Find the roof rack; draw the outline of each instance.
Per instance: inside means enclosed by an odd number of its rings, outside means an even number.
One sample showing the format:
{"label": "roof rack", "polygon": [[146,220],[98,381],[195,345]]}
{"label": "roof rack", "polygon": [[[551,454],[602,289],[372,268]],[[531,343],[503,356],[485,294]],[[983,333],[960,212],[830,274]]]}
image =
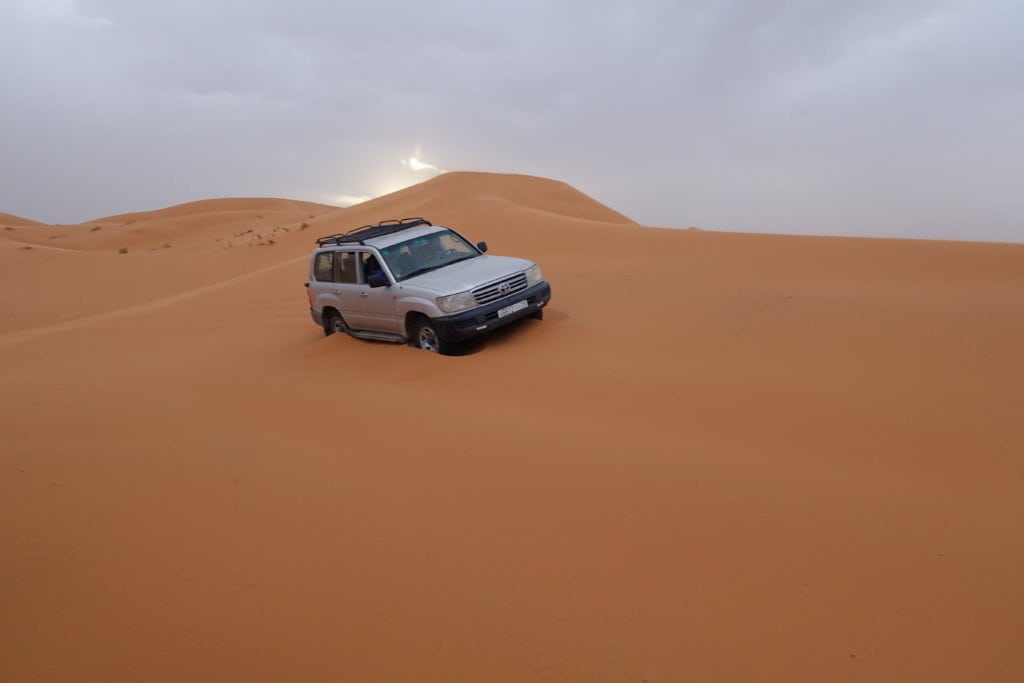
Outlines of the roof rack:
{"label": "roof rack", "polygon": [[364,240],[394,233],[421,225],[432,226],[431,222],[421,217],[411,217],[409,218],[384,220],[375,225],[364,225],[345,232],[321,237],[316,240],[319,246],[334,245],[353,243],[364,244]]}

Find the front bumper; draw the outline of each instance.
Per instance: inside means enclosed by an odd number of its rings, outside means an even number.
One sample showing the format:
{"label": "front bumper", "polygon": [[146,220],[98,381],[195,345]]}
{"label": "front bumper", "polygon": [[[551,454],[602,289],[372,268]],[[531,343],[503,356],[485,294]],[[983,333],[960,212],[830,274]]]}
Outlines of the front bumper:
{"label": "front bumper", "polygon": [[[522,291],[492,303],[452,315],[434,319],[439,334],[448,341],[459,341],[483,334],[517,320],[532,315],[542,308],[551,300],[551,285],[544,280]],[[498,311],[521,301],[527,301],[527,306],[521,310],[499,318]]]}

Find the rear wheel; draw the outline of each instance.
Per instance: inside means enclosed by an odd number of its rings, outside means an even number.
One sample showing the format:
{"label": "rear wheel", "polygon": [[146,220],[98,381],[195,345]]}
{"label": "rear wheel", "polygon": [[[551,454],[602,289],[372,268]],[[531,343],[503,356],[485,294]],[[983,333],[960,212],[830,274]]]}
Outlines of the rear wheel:
{"label": "rear wheel", "polygon": [[336,312],[329,312],[325,318],[324,323],[324,330],[326,337],[336,333],[347,333],[347,328],[340,314]]}

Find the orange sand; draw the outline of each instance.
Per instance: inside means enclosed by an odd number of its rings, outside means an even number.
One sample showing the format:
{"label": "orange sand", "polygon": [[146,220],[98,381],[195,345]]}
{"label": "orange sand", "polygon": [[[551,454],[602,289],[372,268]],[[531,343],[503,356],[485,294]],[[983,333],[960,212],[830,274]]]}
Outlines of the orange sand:
{"label": "orange sand", "polygon": [[[1024,245],[773,236],[643,228],[561,183],[528,177],[454,173],[347,210],[287,200],[215,200],[56,228],[0,213],[0,681],[442,681],[1020,681],[1024,670]],[[490,243],[491,252],[535,258],[554,287],[545,321],[523,321],[453,358],[340,336],[325,338],[309,318],[303,282],[314,237],[370,222],[419,214]]]}

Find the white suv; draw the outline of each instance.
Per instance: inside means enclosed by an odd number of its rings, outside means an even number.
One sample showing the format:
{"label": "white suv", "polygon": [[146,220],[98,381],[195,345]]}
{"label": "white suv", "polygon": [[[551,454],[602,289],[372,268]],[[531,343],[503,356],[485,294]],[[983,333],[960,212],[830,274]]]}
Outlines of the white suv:
{"label": "white suv", "polygon": [[408,343],[423,349],[442,353],[453,352],[457,343],[527,316],[542,319],[542,309],[550,300],[551,290],[537,266],[526,259],[486,255],[487,245],[483,241],[475,246],[455,231],[418,217],[366,225],[348,232],[319,238],[311,259],[307,287],[312,318],[329,335],[341,331],[360,338]]}

